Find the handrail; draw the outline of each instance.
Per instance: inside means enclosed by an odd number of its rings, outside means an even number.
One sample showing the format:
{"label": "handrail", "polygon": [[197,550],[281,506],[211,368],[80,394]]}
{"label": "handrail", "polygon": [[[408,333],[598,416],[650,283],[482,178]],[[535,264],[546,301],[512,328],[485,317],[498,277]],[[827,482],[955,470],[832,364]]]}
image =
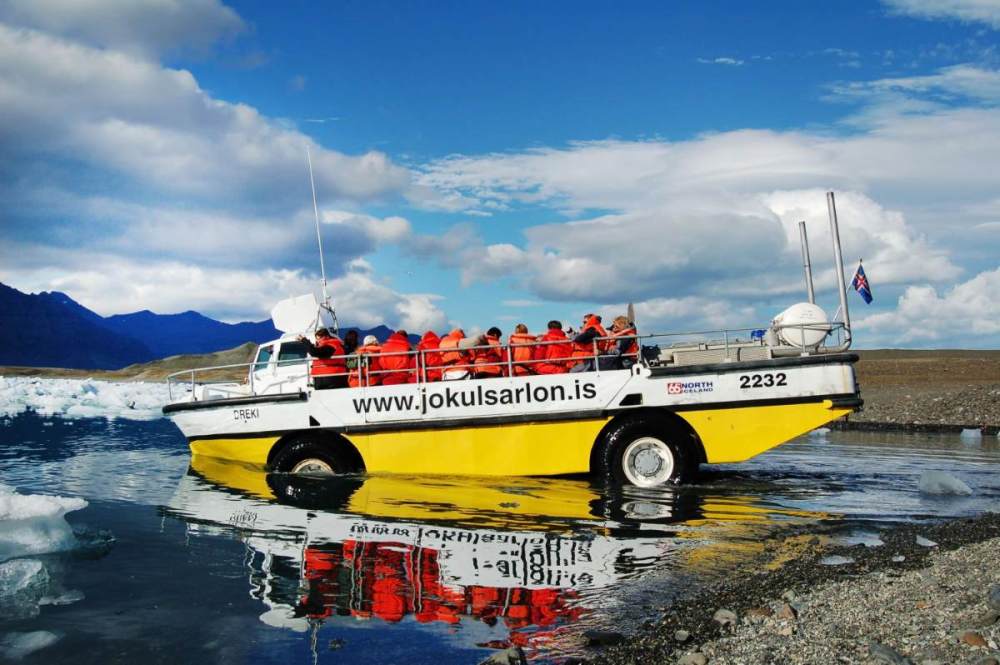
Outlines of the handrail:
{"label": "handrail", "polygon": [[[443,353],[441,349],[419,349],[373,354],[341,354],[330,358],[357,361],[347,374],[357,376],[362,387],[380,383],[378,377],[393,374],[404,374],[413,379],[405,383],[429,384],[428,371],[465,370],[470,375],[485,367],[501,367],[501,372],[495,376],[515,376],[516,367],[531,369],[534,365],[548,363],[565,365],[587,362],[593,362],[592,372],[607,371],[600,359],[609,357],[634,358],[637,363],[648,364],[642,353],[643,342],[654,342],[654,346],[663,349],[682,350],[686,347],[660,346],[656,340],[691,338],[689,345],[706,349],[717,348],[725,351],[725,358],[730,362],[732,347],[759,346],[769,348],[771,353],[777,356],[835,352],[843,343],[831,348],[823,345],[836,331],[839,342],[841,332],[845,327],[842,322],[770,326],[763,328],[733,328],[714,330],[656,333],[597,337],[592,340],[590,354],[551,359],[534,357],[537,347],[573,344],[572,338],[501,345],[487,344],[453,349],[467,356],[464,362],[446,364],[429,362],[427,355]],[[303,365],[303,374],[283,378],[282,383],[303,378],[311,385],[313,358],[307,357],[221,365],[176,371],[166,377],[170,400],[174,384],[188,384],[192,399],[199,399],[196,390],[199,386],[233,384],[237,381],[217,380],[198,380],[198,375],[228,370],[247,369],[247,375],[243,380],[251,394],[257,394],[256,383],[264,378],[255,376],[260,372],[290,366]],[[789,329],[799,329],[802,345],[785,347],[769,345],[761,338],[741,340],[737,333],[753,333],[763,329],[778,332]],[[413,357],[412,366],[396,369],[387,369],[372,365],[372,359],[400,356]],[[500,360],[474,362],[473,354],[484,349],[501,353]],[[805,345],[806,330],[822,331],[826,334],[819,344]],[[513,360],[514,347],[528,347],[533,350],[532,357],[524,360]],[[619,351],[620,343],[631,339],[640,350],[626,353]],[[601,345],[608,342],[614,342],[614,350],[602,353]],[[722,339],[709,339],[709,335],[721,335]]]}

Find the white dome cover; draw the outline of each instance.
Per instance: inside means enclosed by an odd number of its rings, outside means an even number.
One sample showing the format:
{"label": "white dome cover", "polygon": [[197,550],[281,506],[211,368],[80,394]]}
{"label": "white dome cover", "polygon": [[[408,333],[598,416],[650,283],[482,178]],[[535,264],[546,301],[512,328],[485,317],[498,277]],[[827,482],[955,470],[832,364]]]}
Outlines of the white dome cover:
{"label": "white dome cover", "polygon": [[803,348],[815,347],[824,340],[831,329],[830,322],[822,308],[812,303],[802,302],[793,305],[782,312],[773,319],[772,326],[783,344]]}

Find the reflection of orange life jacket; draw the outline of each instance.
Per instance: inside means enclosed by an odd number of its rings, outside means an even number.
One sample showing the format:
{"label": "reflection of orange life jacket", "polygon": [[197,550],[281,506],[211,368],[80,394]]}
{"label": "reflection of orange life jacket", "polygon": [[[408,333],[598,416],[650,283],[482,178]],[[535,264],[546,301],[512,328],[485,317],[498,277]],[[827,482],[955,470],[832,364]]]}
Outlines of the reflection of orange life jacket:
{"label": "reflection of orange life jacket", "polygon": [[533,345],[536,341],[536,336],[525,333],[512,333],[509,339],[509,343],[511,356],[514,363],[513,368],[515,376],[523,376],[535,373],[534,369],[534,365],[528,362],[533,359],[534,349]]}
{"label": "reflection of orange life jacket", "polygon": [[442,364],[442,354],[438,352],[441,341],[437,334],[432,331],[426,331],[416,349],[423,352],[422,356],[426,381],[440,381],[442,377],[442,371],[439,369]]}
{"label": "reflection of orange life jacket", "polygon": [[[581,335],[589,329],[593,329],[597,331],[597,339],[585,344],[573,343],[573,351],[572,356],[579,359],[590,358],[595,355],[595,341],[597,354],[607,353],[614,344],[614,340],[602,340],[598,338],[609,337],[607,332],[595,317],[591,317],[580,332]],[[572,364],[577,364],[578,360]]]}
{"label": "reflection of orange life jacket", "polygon": [[455,329],[441,339],[439,348],[441,349],[441,362],[442,366],[460,365],[466,363],[466,352],[459,350],[458,347],[460,340],[464,339],[464,333],[459,329]]}
{"label": "reflection of orange life jacket", "polygon": [[[357,368],[350,370],[348,378],[349,387],[356,387],[364,385],[378,385],[382,376],[376,372],[380,369],[378,357],[377,357],[381,350],[380,344],[360,346],[356,351],[358,355]],[[367,369],[365,366],[367,361]]]}
{"label": "reflection of orange life jacket", "polygon": [[412,370],[415,366],[414,356],[409,353],[410,345],[405,336],[397,332],[392,334],[381,347],[381,353],[379,357],[379,363],[382,370],[387,370],[382,375],[381,384],[386,385],[393,385],[415,381],[415,376]]}
{"label": "reflection of orange life jacket", "polygon": [[336,337],[329,337],[325,338],[318,338],[315,345],[317,348],[328,347],[332,348],[334,357],[330,358],[313,358],[311,373],[314,376],[337,375],[347,373],[345,354],[343,345],[340,339]]}
{"label": "reflection of orange life jacket", "polygon": [[504,360],[499,339],[496,337],[488,335],[484,335],[485,341],[489,348],[481,348],[473,350],[473,361],[477,375],[483,376],[496,377],[504,375],[506,368],[502,365],[493,363],[503,363]]}
{"label": "reflection of orange life jacket", "polygon": [[[610,333],[614,337],[632,337],[628,341],[628,346],[622,355],[629,356],[637,356],[639,351],[637,338],[633,336],[637,335],[635,327],[629,327],[621,331]],[[617,344],[619,340],[615,340],[614,343]]]}
{"label": "reflection of orange life jacket", "polygon": [[568,359],[572,354],[572,346],[563,330],[559,329],[549,329],[547,333],[542,337],[541,342],[556,342],[535,347],[535,360],[542,360],[546,362],[535,363],[534,370],[539,374],[555,374],[569,372],[569,361],[563,359]]}

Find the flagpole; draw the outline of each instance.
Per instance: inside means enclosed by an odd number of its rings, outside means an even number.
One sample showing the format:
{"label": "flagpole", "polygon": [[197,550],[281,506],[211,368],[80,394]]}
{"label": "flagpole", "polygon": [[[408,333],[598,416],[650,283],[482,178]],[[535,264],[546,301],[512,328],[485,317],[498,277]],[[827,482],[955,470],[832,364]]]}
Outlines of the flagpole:
{"label": "flagpole", "polygon": [[846,289],[838,221],[834,194],[831,190],[827,195],[828,210],[834,254],[835,267],[838,283],[838,288],[845,335],[844,345],[849,349],[851,341],[851,328]]}

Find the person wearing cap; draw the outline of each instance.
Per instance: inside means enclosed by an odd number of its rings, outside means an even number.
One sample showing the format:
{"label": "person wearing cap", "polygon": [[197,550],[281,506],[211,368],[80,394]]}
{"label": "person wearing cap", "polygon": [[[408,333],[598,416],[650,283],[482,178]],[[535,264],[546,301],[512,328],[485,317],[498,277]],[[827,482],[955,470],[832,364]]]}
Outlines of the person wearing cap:
{"label": "person wearing cap", "polygon": [[318,390],[348,387],[347,367],[343,344],[337,335],[323,327],[315,332],[315,344],[303,336],[298,336],[298,341],[304,344],[309,355],[315,358],[311,366],[311,372],[314,388]]}
{"label": "person wearing cap", "polygon": [[361,346],[356,349],[356,366],[349,372],[348,382],[350,387],[369,386],[378,385],[382,378],[378,356],[382,349],[377,338],[369,333],[363,340]]}

